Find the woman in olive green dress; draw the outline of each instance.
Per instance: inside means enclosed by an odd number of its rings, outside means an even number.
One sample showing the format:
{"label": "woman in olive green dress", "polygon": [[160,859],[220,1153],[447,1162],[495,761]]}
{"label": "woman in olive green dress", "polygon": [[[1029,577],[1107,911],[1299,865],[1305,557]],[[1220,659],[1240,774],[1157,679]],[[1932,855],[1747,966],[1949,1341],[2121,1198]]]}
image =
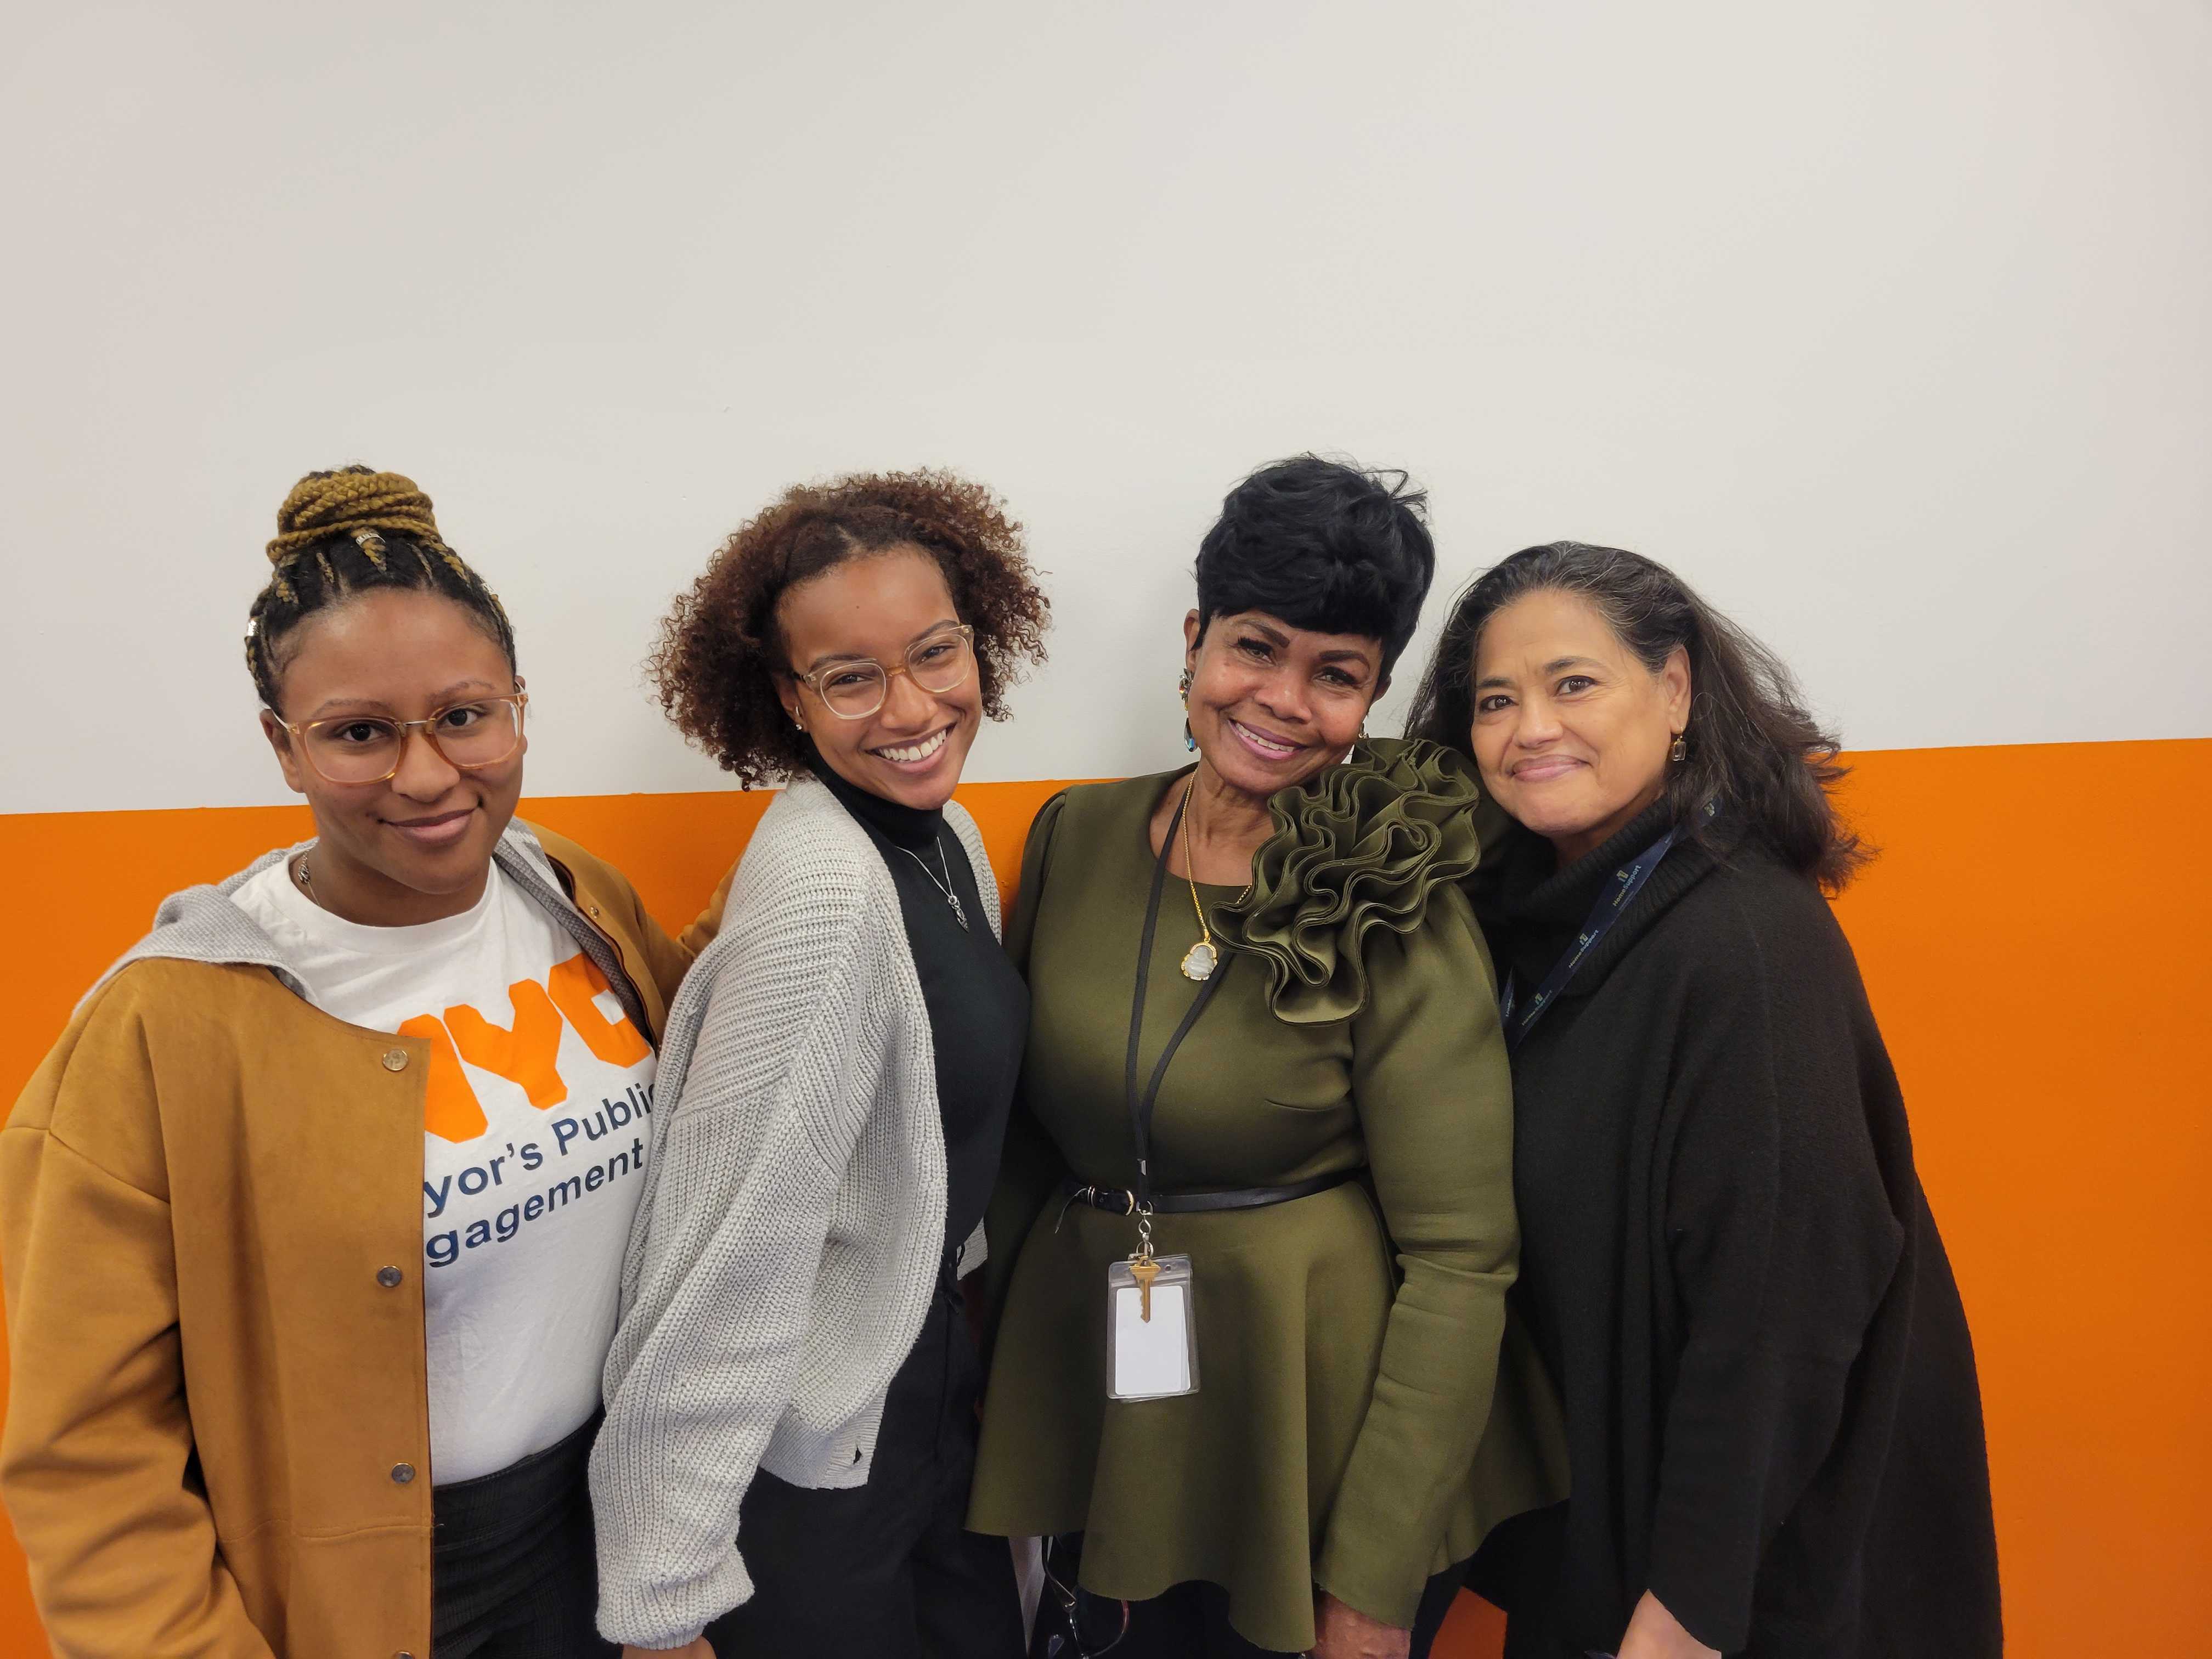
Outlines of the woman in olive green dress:
{"label": "woman in olive green dress", "polygon": [[[1418,1652],[1449,1603],[1452,1576],[1494,1521],[1559,1495],[1547,1442],[1523,1427],[1522,1389],[1538,1386],[1525,1345],[1507,1339],[1504,1298],[1516,1269],[1508,1074],[1488,955],[1459,886],[1481,855],[1477,789],[1455,757],[1435,745],[1364,739],[1362,723],[1412,632],[1434,567],[1419,497],[1395,483],[1308,457],[1261,470],[1231,493],[1198,557],[1198,607],[1185,619],[1187,737],[1198,761],[1181,772],[1068,790],[1045,805],[1031,830],[1009,945],[1032,987],[1031,1030],[1000,1194],[990,1216],[996,1333],[969,1525],[986,1533],[1080,1536],[1080,1585],[1105,1605],[1101,1641],[1127,1624],[1116,1658],[1310,1650],[1328,1659]],[[1109,1358],[1109,1273],[1139,1255],[1141,1195],[1154,1259],[1188,1257],[1188,1284],[1164,1260],[1156,1311],[1168,1330],[1195,1330],[1189,1377],[1139,1379]]]}

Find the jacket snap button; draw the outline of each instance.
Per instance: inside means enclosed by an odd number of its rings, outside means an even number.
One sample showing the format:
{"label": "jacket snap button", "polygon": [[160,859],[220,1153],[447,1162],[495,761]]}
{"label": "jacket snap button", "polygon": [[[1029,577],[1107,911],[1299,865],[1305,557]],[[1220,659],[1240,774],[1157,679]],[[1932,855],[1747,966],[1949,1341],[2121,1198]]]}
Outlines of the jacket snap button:
{"label": "jacket snap button", "polygon": [[403,1281],[404,1274],[401,1269],[395,1266],[385,1266],[378,1270],[376,1276],[377,1282],[386,1289],[398,1288]]}
{"label": "jacket snap button", "polygon": [[416,1471],[411,1464],[402,1462],[394,1465],[391,1472],[391,1479],[395,1484],[404,1485],[410,1483],[415,1478]]}
{"label": "jacket snap button", "polygon": [[408,1054],[403,1049],[395,1048],[386,1051],[382,1056],[382,1064],[389,1071],[396,1073],[404,1069],[408,1063]]}

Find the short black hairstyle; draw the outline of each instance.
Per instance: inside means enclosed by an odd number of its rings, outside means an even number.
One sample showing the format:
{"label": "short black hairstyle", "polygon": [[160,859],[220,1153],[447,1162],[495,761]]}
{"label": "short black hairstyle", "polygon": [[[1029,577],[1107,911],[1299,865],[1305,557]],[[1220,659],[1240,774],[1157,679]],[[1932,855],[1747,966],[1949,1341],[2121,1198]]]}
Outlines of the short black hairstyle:
{"label": "short black hairstyle", "polygon": [[1200,543],[1195,570],[1201,636],[1214,616],[1261,611],[1299,629],[1381,640],[1385,677],[1413,635],[1435,571],[1435,544],[1425,521],[1425,492],[1413,488],[1404,471],[1371,471],[1307,453],[1261,467],[1228,493],[1219,517]]}

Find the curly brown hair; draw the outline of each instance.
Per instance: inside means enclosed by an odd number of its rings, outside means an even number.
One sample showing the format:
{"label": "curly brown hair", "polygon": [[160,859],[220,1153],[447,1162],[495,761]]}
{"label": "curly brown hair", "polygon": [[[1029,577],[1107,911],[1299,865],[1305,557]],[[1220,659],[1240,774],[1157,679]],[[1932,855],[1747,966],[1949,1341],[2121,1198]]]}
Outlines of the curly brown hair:
{"label": "curly brown hair", "polygon": [[685,735],[749,787],[780,781],[805,770],[808,745],[783,709],[775,681],[790,672],[775,614],[786,590],[854,557],[913,545],[935,558],[962,620],[972,626],[984,712],[995,720],[1007,717],[1005,692],[1023,664],[1042,661],[1049,607],[1024,550],[1021,529],[988,489],[946,471],[849,475],[823,483],[798,485],[730,536],[666,617],[650,666],[664,710]]}

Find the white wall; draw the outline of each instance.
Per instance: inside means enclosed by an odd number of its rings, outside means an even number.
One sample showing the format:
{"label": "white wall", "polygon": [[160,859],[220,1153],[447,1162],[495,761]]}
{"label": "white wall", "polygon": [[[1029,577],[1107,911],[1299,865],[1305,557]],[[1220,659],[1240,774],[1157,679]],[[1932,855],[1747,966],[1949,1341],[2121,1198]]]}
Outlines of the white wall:
{"label": "white wall", "polygon": [[2197,0],[1871,0],[1868,3],[1109,5],[208,4],[15,8],[0,66],[5,680],[0,810],[240,804],[283,798],[256,734],[239,641],[276,504],[298,472],[357,459],[415,475],[516,616],[536,702],[531,787],[539,793],[720,787],[659,722],[637,674],[656,617],[723,533],[795,477],[933,461],[987,478],[1028,522],[1060,616],[1052,664],[978,749],[972,776],[1091,775],[1166,763],[1177,754],[1172,683],[1191,550],[1224,489],[1254,463],[1310,447],[1409,468],[1433,489],[1446,591],[1515,546],[1571,534],[1667,559],[1784,652],[1856,747],[2212,734],[2212,11]]}

